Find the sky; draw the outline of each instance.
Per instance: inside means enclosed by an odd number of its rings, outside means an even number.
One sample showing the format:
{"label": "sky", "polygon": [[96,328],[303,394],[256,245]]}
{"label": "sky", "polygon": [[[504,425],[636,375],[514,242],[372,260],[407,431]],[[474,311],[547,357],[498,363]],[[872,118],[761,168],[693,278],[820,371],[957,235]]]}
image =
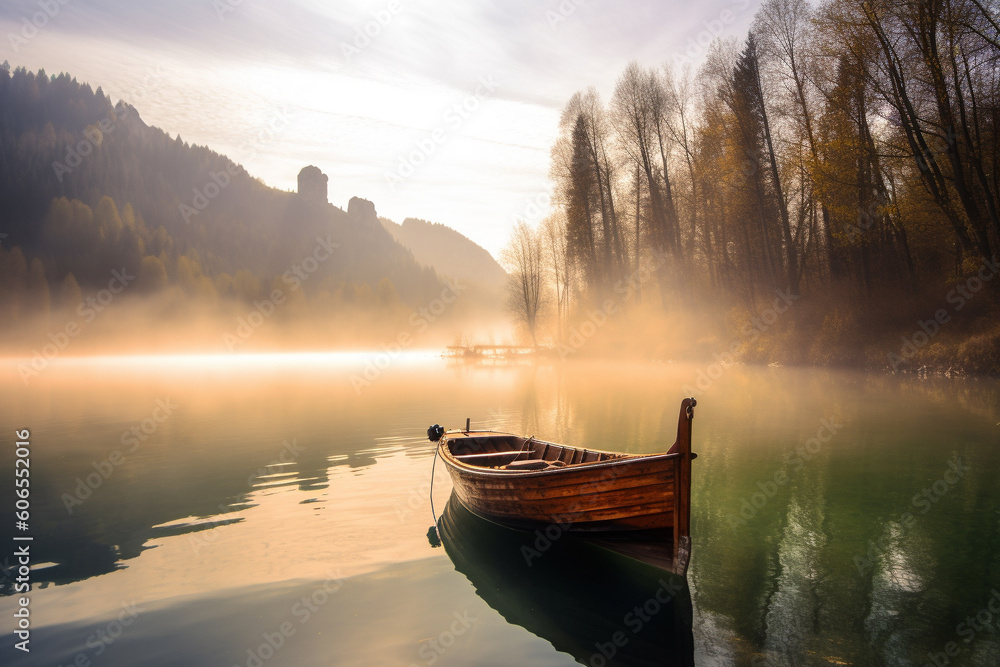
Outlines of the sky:
{"label": "sky", "polygon": [[632,59],[648,65],[700,63],[712,37],[746,35],[758,0],[442,0],[168,0],[5,0],[0,6],[0,61],[53,74],[65,72],[135,106],[144,121],[192,144],[205,145],[232,158],[270,186],[294,191],[299,169],[312,163],[329,176],[329,201],[345,209],[352,195],[372,200],[379,214],[399,222],[410,216],[448,224],[497,255],[517,218],[536,224],[545,214],[550,201],[549,152],[557,136],[560,111],[573,92],[594,86],[607,101],[621,72]]}

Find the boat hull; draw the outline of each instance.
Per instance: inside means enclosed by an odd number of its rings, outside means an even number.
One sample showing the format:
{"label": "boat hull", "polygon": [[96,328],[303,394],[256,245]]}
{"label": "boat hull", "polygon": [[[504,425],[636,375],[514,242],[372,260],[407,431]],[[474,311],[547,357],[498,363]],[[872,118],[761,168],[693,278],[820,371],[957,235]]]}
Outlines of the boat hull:
{"label": "boat hull", "polygon": [[464,506],[481,517],[507,525],[524,528],[558,526],[561,531],[581,532],[650,530],[672,528],[674,521],[676,470],[681,458],[676,454],[660,454],[550,470],[511,473],[460,466],[445,456],[457,496]]}

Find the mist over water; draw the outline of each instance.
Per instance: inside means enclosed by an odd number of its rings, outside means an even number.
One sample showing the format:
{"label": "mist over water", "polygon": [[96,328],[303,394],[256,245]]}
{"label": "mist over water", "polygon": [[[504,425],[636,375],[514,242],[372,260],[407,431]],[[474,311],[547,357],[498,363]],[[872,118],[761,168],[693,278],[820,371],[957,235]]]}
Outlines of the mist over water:
{"label": "mist over water", "polygon": [[[673,441],[684,386],[696,389],[692,507],[693,556],[689,576],[696,664],[796,664],[806,654],[818,664],[923,664],[954,641],[967,665],[993,665],[1000,614],[968,626],[1000,587],[1000,510],[998,489],[1000,386],[995,380],[920,380],[812,370],[729,366],[711,382],[697,382],[704,367],[679,364],[564,363],[492,367],[449,363],[433,354],[401,354],[368,385],[351,384],[375,353],[59,359],[25,387],[12,361],[3,364],[3,430],[32,430],[33,573],[33,654],[13,664],[69,664],[81,652],[97,665],[246,664],[270,635],[291,627],[266,664],[431,664],[575,664],[573,658],[493,609],[443,551],[427,545],[432,447],[423,433],[429,423],[495,428],[593,448],[638,452],[664,451]],[[445,507],[451,484],[439,466],[433,493],[438,514]],[[0,614],[11,614],[17,605],[6,580]],[[7,544],[13,520],[6,505],[0,523]],[[441,653],[428,642],[455,630]],[[13,475],[9,456],[0,474]]]}

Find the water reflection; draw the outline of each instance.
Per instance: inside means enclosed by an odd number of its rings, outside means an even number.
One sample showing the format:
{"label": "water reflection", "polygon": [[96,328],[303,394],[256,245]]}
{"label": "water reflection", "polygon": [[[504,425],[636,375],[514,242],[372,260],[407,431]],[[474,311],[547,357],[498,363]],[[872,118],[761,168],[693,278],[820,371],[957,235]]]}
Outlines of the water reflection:
{"label": "water reflection", "polygon": [[[596,580],[578,564],[590,557],[576,551],[561,559],[548,551],[528,568],[519,550],[466,522],[452,522],[477,538],[460,541],[478,596],[441,551],[426,545],[432,448],[423,434],[427,424],[474,425],[600,448],[642,453],[662,451],[673,441],[677,403],[700,369],[678,365],[579,363],[501,368],[452,367],[438,359],[394,366],[359,395],[349,381],[358,368],[311,359],[297,366],[192,361],[174,369],[95,363],[54,364],[25,388],[12,366],[0,387],[0,433],[32,428],[32,518],[36,627],[70,624],[89,636],[91,616],[113,617],[120,600],[179,606],[177,619],[191,612],[179,597],[259,585],[284,586],[292,580],[322,579],[329,567],[357,578],[400,566],[391,595],[421,617],[440,610],[442,617],[403,636],[378,621],[384,611],[372,608],[363,622],[348,608],[338,619],[347,635],[394,633],[401,664],[420,663],[419,640],[439,633],[451,612],[480,604],[484,615],[464,647],[441,658],[441,664],[500,664],[515,644],[536,665],[566,665],[570,655],[587,660],[622,627],[625,611],[599,611],[606,604],[630,602],[611,590],[595,593],[573,582]],[[1000,613],[966,642],[959,625],[987,607],[1000,582],[1000,382],[985,380],[922,380],[783,368],[731,368],[698,395],[692,498],[692,559],[689,575],[696,663],[701,665],[923,664],[954,640],[968,665],[1000,665]],[[158,400],[169,399],[179,407],[132,451],[123,450],[122,434],[149,417]],[[63,501],[117,449],[125,458],[72,513]],[[798,466],[790,456],[830,417],[842,425],[836,436]],[[941,479],[956,454],[969,468],[925,509],[913,500]],[[150,628],[167,646],[191,633],[178,619]],[[13,521],[10,502],[0,504],[0,541],[9,545]],[[438,465],[434,502],[440,511],[449,493],[447,473]],[[569,603],[556,611],[539,592],[553,581]],[[433,587],[405,565],[421,559],[436,578]],[[206,638],[234,632],[204,615]],[[606,614],[598,629],[574,610],[588,608]],[[5,617],[17,606],[6,580],[0,610]],[[0,459],[0,478],[12,479],[11,458]],[[498,580],[473,568],[485,564],[507,576]],[[573,636],[575,627],[590,627],[589,636]],[[635,585],[645,596],[655,580]],[[503,614],[491,616],[484,599]],[[303,665],[284,658],[267,663]]]}
{"label": "water reflection", "polygon": [[690,596],[685,578],[592,546],[574,537],[557,535],[552,541],[541,530],[532,533],[505,528],[472,515],[452,494],[439,521],[439,536],[456,569],[467,577],[480,597],[512,624],[516,624],[551,642],[556,649],[571,654],[580,664],[628,666],[665,665],[684,667],[694,665]]}

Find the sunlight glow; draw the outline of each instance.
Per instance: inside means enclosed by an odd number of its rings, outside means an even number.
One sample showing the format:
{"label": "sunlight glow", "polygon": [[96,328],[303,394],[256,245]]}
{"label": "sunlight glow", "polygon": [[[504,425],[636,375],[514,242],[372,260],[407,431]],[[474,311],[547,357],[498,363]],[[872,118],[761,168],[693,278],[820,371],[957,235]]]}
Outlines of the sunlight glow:
{"label": "sunlight glow", "polygon": [[[89,367],[103,369],[118,368],[157,367],[183,371],[208,367],[267,369],[360,366],[389,357],[392,363],[412,364],[422,363],[441,358],[440,350],[406,350],[391,355],[381,350],[367,351],[312,351],[294,352],[224,353],[142,354],[80,356],[56,358],[48,361],[48,365],[72,368]],[[0,358],[0,365],[13,366],[31,362],[31,358],[23,357]]]}

